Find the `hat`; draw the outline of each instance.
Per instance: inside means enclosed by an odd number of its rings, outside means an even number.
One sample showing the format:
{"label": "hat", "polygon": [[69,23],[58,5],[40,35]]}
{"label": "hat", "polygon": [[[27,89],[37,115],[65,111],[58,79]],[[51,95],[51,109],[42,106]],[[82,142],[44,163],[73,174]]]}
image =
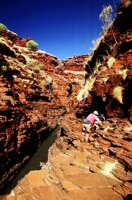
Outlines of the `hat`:
{"label": "hat", "polygon": [[98,111],[96,111],[92,112],[96,115],[99,115]]}

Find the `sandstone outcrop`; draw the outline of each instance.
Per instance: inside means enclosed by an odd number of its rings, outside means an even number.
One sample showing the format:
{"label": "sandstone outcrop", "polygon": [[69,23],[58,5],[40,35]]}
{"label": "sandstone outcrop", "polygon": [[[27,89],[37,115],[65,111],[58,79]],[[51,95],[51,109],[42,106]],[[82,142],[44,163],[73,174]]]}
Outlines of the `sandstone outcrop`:
{"label": "sandstone outcrop", "polygon": [[100,41],[98,46],[89,58],[89,60],[86,67],[88,72],[92,72],[92,76],[97,76],[94,82],[87,98],[88,105],[95,109],[95,108],[102,112],[105,110],[106,115],[109,117],[129,117],[131,120],[132,110],[132,103],[131,105],[132,99],[131,93],[132,83],[132,68],[131,64],[132,60],[132,53],[131,44],[132,40],[131,35],[131,28],[132,26],[130,18],[131,18],[131,5],[130,1],[123,1],[123,4],[118,8],[117,15],[113,23],[104,36]]}
{"label": "sandstone outcrop", "polygon": [[[58,125],[60,116],[69,111],[72,102],[77,102],[73,93],[74,90],[78,91],[81,87],[81,83],[77,83],[77,77],[82,79],[84,83],[85,72],[84,67],[85,56],[80,56],[80,67],[77,71],[78,75],[72,74],[72,70],[76,69],[76,61],[74,64],[69,74],[65,69],[65,64],[54,56],[42,51],[31,52],[26,48],[26,44],[31,38],[23,39],[9,31],[0,37],[0,75],[1,73],[0,82],[0,144],[1,148],[0,157],[1,168],[0,177],[0,188],[2,189],[18,172],[25,163],[29,160],[32,155],[38,148],[45,139],[45,138],[49,136],[52,130]],[[72,83],[72,82],[74,82],[74,87]],[[80,70],[82,74],[80,75]]]}
{"label": "sandstone outcrop", "polygon": [[1,75],[0,80],[0,145],[0,163],[1,167],[0,178],[0,189],[6,184],[6,182],[13,178],[15,174],[19,171],[22,165],[27,161],[40,145],[43,140],[49,135],[50,131],[56,127],[58,123],[59,116],[65,113],[65,108],[61,104],[59,99],[54,93],[52,87],[53,87],[52,82],[53,83],[52,79],[49,74],[54,72],[55,68],[60,62],[57,58],[42,52],[41,51],[33,52],[28,51],[26,47],[21,47],[18,42],[20,38],[10,32],[8,34],[0,38],[0,46],[1,50],[0,59],[0,71]]}
{"label": "sandstone outcrop", "polygon": [[[89,143],[85,143],[81,131],[81,120],[76,118],[74,114],[67,114],[61,119],[60,124],[61,127],[58,138],[55,144],[50,148],[49,153],[48,163],[44,165],[40,171],[32,171],[21,180],[20,180],[15,188],[10,195],[7,196],[6,199],[33,199],[56,200],[60,199],[75,200],[84,199],[95,200],[104,198],[106,200],[112,200],[110,199],[121,200],[127,197],[129,197],[132,192],[131,181],[132,177],[131,168],[132,165],[131,160],[132,151],[131,153],[130,142],[126,138],[126,134],[130,134],[131,124],[127,120],[117,119],[110,119],[104,122],[104,130],[97,130],[91,133],[89,139]],[[121,126],[119,129],[118,122]],[[125,127],[123,131],[121,127]],[[3,196],[1,200],[5,200]]]}
{"label": "sandstone outcrop", "polygon": [[[1,200],[27,199],[46,200],[91,200],[103,199],[114,200],[131,199],[132,195],[132,151],[131,147],[132,137],[132,127],[131,123],[132,119],[132,98],[131,93],[132,83],[131,60],[132,62],[131,49],[131,0],[124,0],[118,9],[117,16],[112,25],[101,39],[98,46],[91,55],[86,55],[76,56],[61,61],[57,58],[45,52],[40,51],[32,52],[26,48],[26,44],[31,38],[23,39],[16,34],[9,31],[0,37],[0,142],[0,180]],[[56,127],[59,129],[56,141],[49,151],[47,163],[42,164],[42,170],[33,171],[29,172],[23,179],[19,180],[15,188],[8,194],[3,195],[2,191],[31,157]],[[103,128],[95,131],[91,132],[88,143],[85,142],[82,133],[82,118],[95,109],[106,115],[106,121],[103,122]]]}

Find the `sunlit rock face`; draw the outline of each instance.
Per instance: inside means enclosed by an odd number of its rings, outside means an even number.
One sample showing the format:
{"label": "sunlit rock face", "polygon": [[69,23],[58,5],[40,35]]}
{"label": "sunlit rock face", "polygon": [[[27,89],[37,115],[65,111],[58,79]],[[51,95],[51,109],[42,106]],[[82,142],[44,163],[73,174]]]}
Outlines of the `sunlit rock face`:
{"label": "sunlit rock face", "polygon": [[61,116],[72,109],[77,106],[76,94],[81,87],[81,83],[78,81],[84,82],[85,76],[84,64],[86,56],[80,56],[72,59],[74,66],[68,72],[64,61],[62,62],[56,57],[40,50],[36,51],[30,51],[26,46],[26,44],[31,38],[24,39],[19,37],[17,34],[7,31],[0,38],[0,139],[1,149],[0,160],[1,164],[0,181],[0,189],[10,180],[11,180],[23,165],[32,155],[41,144],[42,142],[58,124]]}
{"label": "sunlit rock face", "polygon": [[0,175],[0,187],[2,188],[6,183],[9,180],[17,173],[22,165],[27,161],[40,145],[41,143],[57,125],[60,116],[65,113],[65,109],[61,103],[59,98],[55,94],[53,87],[53,81],[52,77],[56,68],[60,63],[59,59],[53,56],[46,53],[40,51],[32,52],[27,49],[25,45],[28,40],[22,39],[12,32],[9,31],[4,35],[0,37],[0,106],[0,150],[1,148],[0,155],[1,170]]}
{"label": "sunlit rock face", "polygon": [[[123,199],[131,194],[132,165],[131,160],[132,155],[131,148],[131,134],[132,128],[129,121],[132,120],[132,108],[131,104],[132,100],[131,91],[132,85],[131,58],[131,31],[130,16],[131,6],[130,1],[127,0],[118,8],[117,17],[108,31],[101,41],[97,49],[90,55],[75,56],[61,61],[57,58],[45,52],[39,51],[32,52],[26,48],[26,44],[31,38],[24,39],[9,31],[0,38],[0,142],[0,189],[6,186],[7,182],[11,180],[24,164],[28,160],[54,128],[59,124],[61,132],[55,144],[49,151],[49,161],[50,165],[46,165],[42,171],[31,172],[21,180],[11,194],[5,197],[0,197],[10,199],[30,199],[73,200],[85,199],[89,196],[93,200],[102,199],[102,195],[105,200],[110,199]],[[91,133],[88,143],[85,143],[81,133],[82,129],[82,117],[87,115],[90,111],[97,110],[101,113],[105,114],[107,119],[103,124],[103,130],[99,129]]]}

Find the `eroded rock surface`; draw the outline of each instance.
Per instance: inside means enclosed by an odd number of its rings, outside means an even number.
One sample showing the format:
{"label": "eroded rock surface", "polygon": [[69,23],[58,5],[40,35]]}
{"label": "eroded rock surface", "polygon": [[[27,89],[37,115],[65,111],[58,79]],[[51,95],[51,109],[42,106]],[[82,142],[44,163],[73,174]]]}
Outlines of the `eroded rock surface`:
{"label": "eroded rock surface", "polygon": [[[131,124],[128,124],[128,120],[110,119],[103,124],[104,130],[97,130],[91,133],[88,144],[84,142],[81,132],[81,121],[77,119],[73,114],[69,114],[64,116],[61,121],[61,132],[55,144],[50,148],[49,155],[49,163],[42,168],[44,169],[37,171],[32,171],[21,180],[19,181],[17,187],[5,199],[34,199],[55,200],[59,199],[76,200],[82,199],[95,200],[104,198],[105,200],[109,199],[121,200],[132,193],[131,181],[132,177],[131,169],[132,165],[131,159],[132,153],[130,146],[130,142],[126,140],[126,129],[131,128]],[[119,123],[125,125],[123,130],[116,125]],[[131,129],[127,133],[131,134]]]}
{"label": "eroded rock surface", "polygon": [[90,76],[88,80],[92,82],[92,89],[89,92],[87,98],[87,102],[93,109],[97,109],[101,112],[105,111],[106,115],[110,117],[130,117],[131,120],[132,108],[132,103],[131,105],[132,99],[131,93],[132,83],[132,65],[131,67],[132,59],[132,52],[131,45],[132,39],[131,34],[132,28],[131,30],[132,24],[130,19],[131,17],[131,13],[132,5],[129,0],[125,0],[117,10],[117,15],[112,25],[104,36],[100,41],[100,43],[93,53],[91,55],[87,64],[86,69],[89,73],[93,70],[93,75],[97,77],[93,82]]}
{"label": "eroded rock surface", "polygon": [[[0,104],[0,163],[1,167],[0,176],[0,190],[17,174],[20,169],[31,157],[45,139],[58,124],[61,116],[70,111],[70,109],[76,107],[78,103],[75,97],[75,91],[78,92],[81,87],[81,83],[78,83],[78,79],[83,79],[80,81],[84,82],[85,75],[84,64],[86,56],[75,57],[72,62],[74,63],[68,72],[64,69],[65,65],[57,58],[45,52],[40,51],[31,51],[26,48],[26,44],[31,38],[23,39],[16,34],[9,31],[0,36]],[[73,70],[77,67],[77,59],[80,67],[76,70],[77,74],[73,74]],[[72,107],[73,103],[76,105]]]}
{"label": "eroded rock surface", "polygon": [[[90,55],[75,56],[61,61],[57,58],[45,52],[40,51],[32,52],[26,48],[26,44],[31,38],[23,39],[9,31],[4,34],[0,37],[0,142],[0,190],[17,174],[20,169],[32,156],[41,144],[59,124],[60,129],[60,133],[54,145],[50,148],[48,157],[49,157],[48,163],[42,166],[43,170],[32,171],[19,181],[16,187],[8,195],[0,196],[2,200],[28,199],[55,200],[84,200],[111,199],[127,199],[131,198],[132,190],[132,151],[131,147],[132,139],[132,128],[131,124],[132,116],[132,98],[131,93],[132,83],[131,60],[132,62],[131,49],[131,0],[124,0],[118,9],[116,18],[104,37],[101,38],[98,48]],[[82,118],[95,109],[106,115],[106,121],[103,122],[103,128],[90,133],[89,142],[85,144],[82,132]]]}

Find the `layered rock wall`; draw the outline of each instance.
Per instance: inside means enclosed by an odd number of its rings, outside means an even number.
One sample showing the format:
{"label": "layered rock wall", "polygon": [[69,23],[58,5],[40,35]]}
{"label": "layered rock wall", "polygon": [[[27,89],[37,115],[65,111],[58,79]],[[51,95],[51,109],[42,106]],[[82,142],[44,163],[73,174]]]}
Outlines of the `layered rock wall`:
{"label": "layered rock wall", "polygon": [[48,163],[44,165],[40,171],[32,171],[26,175],[23,179],[20,180],[14,190],[10,194],[5,197],[3,195],[2,200],[13,198],[20,199],[26,198],[25,199],[59,200],[81,200],[89,199],[95,200],[104,198],[106,200],[116,199],[117,200],[130,199],[132,191],[131,183],[132,175],[131,170],[132,164],[130,159],[132,154],[130,143],[131,131],[130,133],[131,124],[127,120],[117,119],[110,119],[104,122],[103,125],[104,129],[91,132],[88,143],[85,142],[81,132],[82,127],[81,120],[76,118],[74,114],[66,114],[60,121],[60,125],[61,129],[59,133],[59,136],[54,145],[50,148],[48,157]]}
{"label": "layered rock wall", "polygon": [[[81,83],[78,83],[79,78],[84,83],[85,72],[84,61],[87,56],[80,56],[72,59],[72,69],[71,67],[67,73],[65,63],[69,61],[60,62],[58,58],[40,50],[35,52],[30,51],[26,48],[26,44],[31,38],[24,39],[20,38],[17,34],[7,31],[0,38],[0,111],[0,162],[1,166],[0,179],[0,188],[1,190],[6,183],[13,179],[20,169],[31,157],[41,144],[45,138],[49,136],[51,131],[58,125],[60,117],[65,113],[70,111],[75,101],[77,106],[77,100],[75,99],[75,95],[81,87]],[[77,68],[77,63],[79,63],[79,68]],[[76,70],[76,74],[72,73]]]}
{"label": "layered rock wall", "polygon": [[92,109],[97,109],[101,112],[105,112],[106,115],[110,117],[116,116],[119,117],[127,117],[131,118],[132,107],[131,106],[132,98],[131,94],[132,80],[132,65],[131,67],[132,59],[132,54],[131,45],[132,41],[131,30],[132,25],[130,20],[131,16],[131,1],[124,1],[122,5],[118,8],[117,15],[112,25],[101,39],[99,45],[92,54],[89,58],[89,60],[86,66],[88,73],[91,73],[92,69],[92,76],[96,78],[92,88],[87,98],[88,105],[90,105]]}
{"label": "layered rock wall", "polygon": [[20,169],[23,165],[32,155],[37,149],[45,138],[49,136],[50,132],[58,125],[59,117],[65,113],[65,109],[53,91],[53,82],[51,76],[48,74],[52,73],[60,62],[58,59],[46,53],[40,51],[36,52],[31,52],[23,45],[26,44],[26,40],[21,44],[22,40],[15,34],[8,31],[6,34],[0,37],[0,98],[0,163],[1,167],[0,176],[0,189],[15,176]]}
{"label": "layered rock wall", "polygon": [[[49,194],[52,193],[51,199],[74,199],[78,200],[79,194],[84,200],[89,194],[89,198],[98,199],[102,199],[102,191],[106,191],[104,194],[105,199],[111,199],[111,195],[116,199],[120,199],[124,198],[131,193],[131,172],[132,168],[131,159],[131,126],[128,120],[131,120],[132,108],[131,83],[132,85],[131,62],[132,59],[131,54],[131,1],[125,0],[118,10],[117,17],[105,35],[101,39],[99,46],[91,55],[74,56],[61,62],[56,57],[41,51],[31,52],[26,47],[26,42],[31,39],[23,39],[9,31],[0,37],[0,140],[0,163],[1,167],[0,176],[0,189],[2,189],[17,173],[24,164],[33,154],[43,141],[59,123],[61,127],[61,134],[56,142],[55,147],[50,150],[49,161],[52,164],[44,171],[39,171],[40,177],[34,184],[34,176],[26,177],[16,188],[12,198],[41,199],[49,199]],[[82,129],[81,124],[81,117],[96,109],[105,114],[108,119],[104,124],[104,130],[98,130],[92,133],[89,139],[89,143],[84,143],[81,133]],[[105,177],[102,173],[104,169],[109,173],[110,177]],[[107,171],[107,160],[110,166],[111,171]],[[49,193],[44,198],[45,191]],[[94,179],[91,186],[90,182]],[[100,181],[103,179],[105,184]],[[27,183],[29,184],[27,191]],[[93,192],[91,196],[91,188]],[[69,114],[64,116],[67,112]]]}

